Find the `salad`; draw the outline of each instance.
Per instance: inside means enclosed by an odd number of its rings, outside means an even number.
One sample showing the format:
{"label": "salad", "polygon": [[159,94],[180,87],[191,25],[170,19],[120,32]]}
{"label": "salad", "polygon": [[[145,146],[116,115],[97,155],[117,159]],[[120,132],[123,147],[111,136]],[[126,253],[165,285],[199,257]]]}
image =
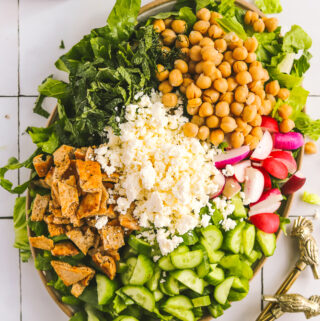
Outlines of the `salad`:
{"label": "salad", "polygon": [[[117,0],[105,26],[92,31],[56,62],[56,67],[68,73],[70,81],[64,82],[49,76],[40,86],[34,112],[46,117],[50,114],[41,106],[46,97],[57,98],[57,115],[46,128],[29,127],[27,131],[38,148],[23,164],[12,158],[1,170],[0,185],[11,193],[22,194],[27,188],[31,203],[26,214],[26,197],[18,197],[14,209],[15,247],[19,248],[24,262],[30,258],[30,246],[36,249],[35,267],[45,273],[49,285],[55,289],[62,302],[72,307],[74,314],[70,320],[79,321],[113,320],[117,321],[154,320],[199,320],[208,315],[217,318],[236,301],[243,299],[249,291],[249,281],[262,258],[272,256],[276,247],[276,233],[290,221],[282,216],[287,197],[302,187],[306,180],[297,167],[297,162],[306,135],[317,140],[320,134],[319,120],[313,120],[303,112],[309,92],[300,85],[309,67],[311,40],[301,27],[295,25],[283,36],[277,18],[260,17],[256,12],[241,9],[231,0],[178,0],[171,12],[163,12],[138,22],[140,0]],[[31,180],[15,187],[5,177],[6,172],[22,167],[31,169]],[[278,2],[265,0],[256,2],[265,12],[277,12],[282,9]]]}

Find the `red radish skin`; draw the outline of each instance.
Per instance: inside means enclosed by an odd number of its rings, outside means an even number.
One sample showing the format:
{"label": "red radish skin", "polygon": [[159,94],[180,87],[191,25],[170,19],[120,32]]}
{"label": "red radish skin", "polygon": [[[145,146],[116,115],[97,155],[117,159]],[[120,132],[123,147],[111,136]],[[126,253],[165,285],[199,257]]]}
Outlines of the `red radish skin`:
{"label": "red radish skin", "polygon": [[272,150],[273,146],[273,142],[271,134],[270,135],[269,131],[265,131],[259,143],[253,152],[250,158],[253,160],[263,160],[267,158],[270,154]]}
{"label": "red radish skin", "polygon": [[297,164],[295,160],[290,151],[272,151],[270,155],[270,157],[272,157],[282,162],[287,168],[289,173],[292,174],[296,172],[297,168]]}
{"label": "red radish skin", "polygon": [[243,183],[245,180],[245,170],[246,168],[251,166],[251,162],[250,160],[246,160],[234,165],[234,170],[235,174],[234,175],[238,182]]}
{"label": "red radish skin", "polygon": [[281,205],[281,201],[283,198],[280,190],[278,189],[272,189],[262,194],[258,202],[250,204],[249,216],[250,216],[262,213],[270,212],[276,212],[279,208]]}
{"label": "red radish skin", "polygon": [[274,177],[279,179],[283,179],[287,178],[288,174],[288,170],[286,166],[280,161],[271,157],[266,159],[263,162],[263,167],[268,173]]}
{"label": "red radish skin", "polygon": [[267,199],[271,196],[275,196],[277,201],[281,201],[283,199],[281,191],[277,188],[273,188],[263,193],[260,198],[257,202],[253,203],[250,204],[250,207],[257,204],[258,203]]}
{"label": "red radish skin", "polygon": [[267,130],[271,133],[274,133],[279,132],[279,128],[278,123],[275,119],[269,116],[262,116],[262,120],[261,127],[263,130]]}
{"label": "red radish skin", "polygon": [[224,153],[216,156],[214,158],[215,166],[220,169],[225,167],[226,165],[230,164],[232,165],[237,163],[246,158],[250,152],[250,147],[245,145],[239,148],[228,150]]}
{"label": "red radish skin", "polygon": [[249,205],[250,203],[258,201],[262,194],[264,187],[264,179],[263,175],[259,170],[252,167],[249,167],[245,169],[245,175],[244,192],[245,196],[244,201],[243,200],[244,205]]}
{"label": "red radish skin", "polygon": [[273,138],[274,148],[284,150],[294,150],[304,145],[304,139],[302,134],[295,132],[290,132],[288,133],[275,133],[273,134]]}
{"label": "red radish skin", "polygon": [[241,188],[240,184],[237,181],[237,180],[232,177],[228,177],[226,180],[222,194],[226,197],[228,198],[232,198],[232,197],[240,192]]}
{"label": "red radish skin", "polygon": [[258,166],[254,165],[256,166],[252,166],[257,169],[263,174],[264,178],[264,190],[268,190],[272,188],[272,182],[270,176],[266,170],[261,166],[263,165]]}
{"label": "red radish skin", "polygon": [[281,190],[283,194],[288,195],[292,194],[297,191],[303,187],[306,181],[306,178],[302,175],[303,174],[299,171],[292,176],[290,178],[282,187]]}
{"label": "red radish skin", "polygon": [[254,225],[259,229],[266,233],[274,233],[278,231],[280,224],[280,220],[279,215],[272,213],[260,213],[262,214],[257,214],[250,217],[250,222]]}
{"label": "red radish skin", "polygon": [[214,183],[217,184],[218,187],[217,192],[210,196],[210,199],[212,199],[220,195],[222,192],[225,185],[226,180],[224,175],[219,171],[217,171],[212,180],[213,180]]}

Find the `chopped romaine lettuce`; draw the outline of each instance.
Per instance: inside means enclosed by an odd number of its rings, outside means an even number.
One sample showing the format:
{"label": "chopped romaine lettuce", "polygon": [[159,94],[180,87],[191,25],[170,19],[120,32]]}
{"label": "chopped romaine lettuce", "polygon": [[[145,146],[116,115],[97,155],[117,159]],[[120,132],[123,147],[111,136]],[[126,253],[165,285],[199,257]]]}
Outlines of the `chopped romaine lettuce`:
{"label": "chopped romaine lettuce", "polygon": [[280,0],[255,0],[255,3],[260,10],[267,14],[271,14],[278,13],[282,12],[282,7],[280,3]]}
{"label": "chopped romaine lettuce", "polygon": [[218,22],[221,27],[227,32],[233,32],[237,34],[241,39],[245,40],[247,37],[247,35],[243,27],[238,21],[235,17],[228,17],[230,18],[225,18],[217,19]]}
{"label": "chopped romaine lettuce", "polygon": [[312,40],[311,39],[308,35],[301,27],[297,25],[292,25],[291,30],[286,33],[283,39],[283,50],[287,52],[297,52],[300,50],[306,50],[310,48],[312,44]]}

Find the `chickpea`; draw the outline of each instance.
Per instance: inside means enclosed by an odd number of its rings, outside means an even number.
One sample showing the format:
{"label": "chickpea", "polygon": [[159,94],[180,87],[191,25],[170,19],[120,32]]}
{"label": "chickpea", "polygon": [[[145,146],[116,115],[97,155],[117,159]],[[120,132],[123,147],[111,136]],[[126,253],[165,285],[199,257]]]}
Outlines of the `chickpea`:
{"label": "chickpea", "polygon": [[156,19],[158,20],[154,20],[153,25],[154,30],[158,33],[160,33],[166,29],[166,27],[164,21],[161,19]]}
{"label": "chickpea", "polygon": [[210,10],[207,9],[207,8],[203,8],[199,10],[196,14],[197,18],[200,20],[209,21],[211,16]]}
{"label": "chickpea", "polygon": [[235,59],[233,57],[233,52],[231,51],[226,51],[224,54],[224,61],[225,61],[229,62],[230,66],[231,64],[232,66],[235,61]]}
{"label": "chickpea", "polygon": [[221,143],[223,142],[224,138],[224,132],[222,130],[218,129],[217,130],[213,130],[210,135],[210,141],[213,145],[217,146]]}
{"label": "chickpea", "polygon": [[187,107],[190,106],[188,107],[196,108],[200,107],[200,106],[202,103],[202,99],[200,98],[192,98],[194,99],[189,99],[188,102]]}
{"label": "chickpea", "polygon": [[252,82],[252,78],[251,74],[247,71],[242,71],[238,73],[235,78],[238,83],[238,84],[242,85],[246,85],[251,82]]}
{"label": "chickpea", "polygon": [[278,110],[279,115],[284,119],[288,119],[289,118],[293,111],[292,107],[291,106],[287,104],[283,104]]}
{"label": "chickpea", "polygon": [[202,92],[200,88],[198,87],[193,83],[192,83],[188,85],[186,89],[186,95],[187,99],[201,98]]}
{"label": "chickpea", "polygon": [[174,29],[172,30],[178,34],[185,33],[187,29],[187,24],[184,20],[180,20],[176,19],[178,20],[173,20],[171,24],[171,28]]}
{"label": "chickpea", "polygon": [[172,45],[176,39],[177,37],[176,33],[172,30],[170,29],[166,29],[160,33],[163,39],[163,43],[166,45]]}
{"label": "chickpea", "polygon": [[183,130],[183,131],[186,137],[196,137],[198,133],[199,129],[199,127],[197,125],[190,122],[189,122],[185,124],[184,123]]}
{"label": "chickpea", "polygon": [[214,41],[210,38],[209,37],[205,37],[200,41],[199,45],[202,47],[210,46],[214,46],[215,45]]}
{"label": "chickpea", "polygon": [[189,61],[188,66],[189,73],[193,74],[197,71],[195,71],[196,66],[196,62],[192,61]]}
{"label": "chickpea", "polygon": [[257,93],[257,91],[262,89],[263,91],[263,85],[261,81],[260,80],[258,81],[253,81],[249,84],[248,85],[249,88],[252,92]]}
{"label": "chickpea", "polygon": [[227,77],[228,89],[226,89],[230,92],[234,91],[235,89],[238,85],[234,77],[229,77],[228,79]]}
{"label": "chickpea", "polygon": [[212,115],[213,113],[213,108],[212,104],[208,103],[209,102],[204,102],[200,107],[199,111],[199,115],[200,117],[204,117],[204,118]]}
{"label": "chickpea", "polygon": [[246,124],[243,130],[242,131],[242,132],[245,137],[250,133],[251,133],[252,129],[252,126],[248,124]]}
{"label": "chickpea", "polygon": [[238,148],[242,146],[244,142],[244,137],[243,133],[235,131],[235,132],[232,133],[230,137],[230,141],[233,148]]}
{"label": "chickpea", "polygon": [[189,48],[180,48],[181,54],[181,56],[183,59],[184,60],[187,62],[189,61]]}
{"label": "chickpea", "polygon": [[227,92],[221,95],[221,101],[226,102],[230,105],[234,100],[234,93],[232,92]]}
{"label": "chickpea", "polygon": [[269,115],[271,113],[272,109],[272,104],[270,100],[268,100],[264,99],[263,101],[262,99],[262,104],[261,108],[262,112],[261,115]]}
{"label": "chickpea", "polygon": [[244,106],[242,103],[234,102],[233,102],[230,107],[231,107],[231,111],[233,115],[238,116],[240,116],[243,110]]}
{"label": "chickpea", "polygon": [[174,69],[170,71],[169,76],[169,81],[172,86],[176,87],[180,86],[183,82],[183,77],[181,71],[178,69]]}
{"label": "chickpea", "polygon": [[165,26],[166,28],[170,28],[171,26],[171,24],[173,20],[172,18],[167,18],[164,20]]}
{"label": "chickpea", "polygon": [[208,30],[210,26],[210,25],[209,21],[201,20],[197,21],[193,26],[193,30],[198,31],[202,34],[205,34]]}
{"label": "chickpea", "polygon": [[246,64],[247,62],[248,64],[253,62],[256,61],[257,57],[256,53],[252,52],[249,52],[247,58],[245,60]]}
{"label": "chickpea", "polygon": [[251,135],[246,135],[244,141],[246,146],[247,144],[250,148],[252,150],[256,148],[259,142],[259,141],[258,137]]}
{"label": "chickpea", "polygon": [[257,94],[261,99],[261,100],[265,99],[266,95],[265,91],[261,88],[262,89],[258,89],[256,92],[256,96]]}
{"label": "chickpea", "polygon": [[270,94],[268,94],[266,95],[267,101],[268,99],[271,103],[272,107],[274,107],[276,103],[276,100],[274,96]]}
{"label": "chickpea", "polygon": [[228,83],[226,79],[222,78],[218,79],[216,79],[213,84],[214,89],[215,89],[220,92],[223,93],[227,91],[228,87]]}
{"label": "chickpea", "polygon": [[167,54],[172,50],[170,48],[166,46],[162,46],[161,51],[162,49],[162,53],[165,55]]}
{"label": "chickpea", "polygon": [[252,12],[251,23],[252,24],[259,19],[259,17],[258,13],[254,12]]}
{"label": "chickpea", "polygon": [[228,62],[224,61],[226,62],[222,62],[218,67],[219,70],[221,71],[222,77],[226,78],[230,76],[232,72],[231,67],[231,66]]}
{"label": "chickpea", "polygon": [[228,103],[224,101],[221,101],[217,103],[215,107],[215,115],[219,117],[224,117],[229,115],[230,111],[229,105]]}
{"label": "chickpea", "polygon": [[165,107],[170,107],[168,108],[175,107],[177,105],[178,99],[177,95],[174,93],[165,93],[162,97],[162,102]]}
{"label": "chickpea", "polygon": [[316,154],[317,152],[317,147],[315,143],[313,142],[307,142],[304,147],[304,150],[306,154]]}
{"label": "chickpea", "polygon": [[252,63],[251,62],[250,67],[258,67],[262,68],[262,65],[260,61],[256,61]]}
{"label": "chickpea", "polygon": [[238,86],[235,91],[235,99],[237,102],[244,103],[246,102],[247,97],[249,93],[248,88],[247,86]]}
{"label": "chickpea", "polygon": [[202,72],[202,75],[201,73],[198,79],[197,78],[196,85],[201,89],[207,89],[211,87],[212,82],[210,78],[211,77],[205,76]]}
{"label": "chickpea", "polygon": [[222,28],[217,25],[214,24],[208,29],[208,33],[209,37],[213,38],[214,39],[220,38],[223,34],[223,32]]}
{"label": "chickpea", "polygon": [[204,61],[202,65],[202,68],[205,75],[210,77],[211,76],[212,76],[216,69],[216,67],[214,63],[212,61],[208,60],[206,61]]}
{"label": "chickpea", "polygon": [[255,96],[257,96],[253,93],[251,92],[250,91],[246,100],[246,104],[249,105],[253,104],[255,100]]}
{"label": "chickpea", "polygon": [[285,101],[286,100],[288,99],[290,95],[290,91],[286,88],[281,88],[278,93],[278,98],[279,98]]}
{"label": "chickpea", "polygon": [[263,132],[261,127],[255,127],[251,130],[250,134],[256,137],[258,137],[259,141],[262,138],[263,134]]}
{"label": "chickpea", "polygon": [[267,18],[264,22],[265,24],[266,29],[267,27],[268,32],[272,32],[276,30],[278,26],[278,19],[274,17],[270,17],[272,18]]}
{"label": "chickpea", "polygon": [[266,85],[265,90],[267,94],[270,94],[274,96],[277,96],[278,92],[279,94],[280,86],[278,80],[275,80],[270,82]]}
{"label": "chickpea", "polygon": [[258,47],[259,44],[258,43],[257,39],[254,37],[250,37],[252,38],[247,38],[244,43],[244,45],[248,52],[252,52],[251,53],[256,51]]}
{"label": "chickpea", "polygon": [[254,127],[261,126],[262,120],[262,119],[261,115],[257,114],[256,114],[255,118],[250,122],[249,123],[250,125]]}
{"label": "chickpea", "polygon": [[179,34],[177,37],[176,41],[175,42],[175,46],[178,48],[188,48],[189,46],[189,38],[185,35]]}
{"label": "chickpea", "polygon": [[250,122],[254,120],[257,114],[257,108],[256,106],[252,104],[253,105],[245,106],[242,115],[242,119],[246,122]]}
{"label": "chickpea", "polygon": [[220,121],[218,117],[214,115],[207,117],[206,120],[206,125],[210,128],[218,128],[219,126]]}
{"label": "chickpea", "polygon": [[262,80],[262,79],[264,75],[264,73],[263,68],[254,66],[250,66],[249,71],[250,75],[251,74],[253,82],[254,81]]}
{"label": "chickpea", "polygon": [[237,125],[235,119],[231,117],[227,116],[228,117],[223,117],[221,121],[220,127],[224,132],[225,133],[229,133],[233,131],[237,128]]}
{"label": "chickpea", "polygon": [[168,80],[161,82],[158,87],[159,91],[160,91],[164,94],[169,93],[173,90],[173,88],[170,84]]}
{"label": "chickpea", "polygon": [[189,36],[189,40],[192,45],[196,45],[200,43],[200,42],[203,38],[202,34],[198,31],[194,31],[194,30],[190,32]]}
{"label": "chickpea", "polygon": [[214,45],[217,50],[222,53],[223,51],[224,53],[227,49],[227,42],[223,39],[217,39],[216,41],[215,39]]}
{"label": "chickpea", "polygon": [[198,45],[194,45],[196,46],[191,47],[189,53],[190,58],[194,61],[199,62],[197,61],[201,61],[202,58],[201,51],[202,48]]}
{"label": "chickpea", "polygon": [[243,121],[241,117],[237,117],[236,119],[237,129],[235,130],[239,131],[243,131],[246,128],[247,124],[247,123]]}
{"label": "chickpea", "polygon": [[236,61],[235,63],[234,61],[233,68],[234,72],[237,73],[244,71],[247,71],[248,69],[248,68],[247,64],[243,61]]}
{"label": "chickpea", "polygon": [[212,11],[214,12],[211,12],[210,20],[210,24],[217,24],[216,19],[218,19],[222,18],[222,15],[220,13],[216,12]]}
{"label": "chickpea", "polygon": [[289,119],[284,119],[280,122],[279,127],[279,128],[282,133],[287,133],[291,131],[295,126],[295,124],[293,120]]}
{"label": "chickpea", "polygon": [[253,28],[255,32],[259,32],[260,33],[264,32],[265,28],[265,24],[262,19],[259,19],[253,23]]}
{"label": "chickpea", "polygon": [[180,59],[179,59],[174,62],[174,68],[180,70],[181,73],[184,74],[188,72],[188,65],[184,60]]}
{"label": "chickpea", "polygon": [[200,127],[201,126],[205,123],[205,119],[204,118],[199,116],[200,115],[194,115],[191,120],[191,122],[195,124]]}
{"label": "chickpea", "polygon": [[218,52],[216,56],[215,56],[213,61],[217,67],[219,65],[222,63],[224,57],[223,54]]}
{"label": "chickpea", "polygon": [[243,47],[243,40],[237,37],[238,38],[236,38],[230,42],[228,46],[230,50],[234,50],[234,49],[239,47]]}
{"label": "chickpea", "polygon": [[252,20],[252,14],[253,12],[249,10],[248,10],[245,15],[244,20],[245,24],[249,24],[247,25],[251,24]]}
{"label": "chickpea", "polygon": [[213,72],[210,77],[212,81],[212,82],[218,79],[222,78],[222,75],[220,70],[216,68]]}
{"label": "chickpea", "polygon": [[163,81],[167,79],[169,75],[169,71],[165,69],[165,67],[163,65],[159,64],[157,66],[157,70],[156,75],[157,79],[162,82]]}
{"label": "chickpea", "polygon": [[213,89],[208,89],[204,91],[202,95],[203,100],[210,103],[215,103],[219,100],[220,94],[219,92]]}
{"label": "chickpea", "polygon": [[238,47],[233,50],[233,58],[237,60],[245,60],[247,58],[248,54],[248,52],[246,48],[244,47]]}
{"label": "chickpea", "polygon": [[206,61],[209,60],[214,61],[216,57],[218,54],[217,50],[212,46],[205,46],[207,47],[203,47],[201,50],[202,59]]}
{"label": "chickpea", "polygon": [[208,127],[206,126],[201,126],[199,129],[197,137],[201,140],[206,140],[209,136],[210,135],[210,131]]}
{"label": "chickpea", "polygon": [[253,102],[257,107],[258,108],[260,108],[262,104],[262,102],[261,98],[257,95],[256,94]]}
{"label": "chickpea", "polygon": [[198,107],[193,107],[189,105],[187,105],[187,112],[188,114],[194,116],[192,115],[197,115],[199,111],[199,107],[200,109],[199,105]]}

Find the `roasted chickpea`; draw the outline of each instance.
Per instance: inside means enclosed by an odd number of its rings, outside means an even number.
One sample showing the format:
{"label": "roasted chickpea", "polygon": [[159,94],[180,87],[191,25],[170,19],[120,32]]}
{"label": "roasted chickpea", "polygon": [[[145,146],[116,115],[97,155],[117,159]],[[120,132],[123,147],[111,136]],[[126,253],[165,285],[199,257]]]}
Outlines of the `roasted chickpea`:
{"label": "roasted chickpea", "polygon": [[212,82],[210,78],[211,77],[205,76],[202,72],[202,75],[201,73],[198,79],[197,78],[196,85],[201,89],[207,89],[211,87]]}
{"label": "roasted chickpea", "polygon": [[295,126],[295,124],[293,120],[289,119],[284,119],[280,122],[279,127],[279,128],[282,133],[287,133],[291,131]]}
{"label": "roasted chickpea", "polygon": [[191,120],[191,122],[195,124],[200,127],[201,126],[205,123],[205,119],[204,118],[199,116],[200,115],[194,115]]}
{"label": "roasted chickpea", "polygon": [[235,91],[235,99],[237,102],[244,103],[246,102],[247,97],[249,93],[248,88],[247,86],[238,86]]}
{"label": "roasted chickpea", "polygon": [[162,102],[164,106],[171,108],[171,107],[175,107],[177,105],[178,99],[177,95],[174,93],[165,93],[162,97]]}
{"label": "roasted chickpea", "polygon": [[290,95],[290,91],[286,88],[281,88],[278,93],[278,98],[279,98],[285,101],[286,100],[288,99]]}
{"label": "roasted chickpea", "polygon": [[224,61],[226,62],[222,62],[218,67],[219,70],[221,71],[222,77],[226,78],[230,76],[232,72],[231,67],[231,66],[228,62]]}
{"label": "roasted chickpea", "polygon": [[250,67],[258,67],[262,68],[262,65],[260,61],[256,61],[252,63],[251,62]]}
{"label": "roasted chickpea", "polygon": [[257,95],[256,94],[253,102],[253,104],[255,104],[259,110],[260,106],[261,108],[262,102],[261,98]]}
{"label": "roasted chickpea", "polygon": [[202,57],[201,53],[201,49],[203,49],[198,45],[194,45],[196,46],[191,47],[189,53],[189,57],[190,55],[191,60],[196,61],[196,62],[201,61]]}
{"label": "roasted chickpea", "polygon": [[181,73],[184,74],[188,72],[188,65],[184,60],[180,59],[179,59],[174,62],[174,68],[180,70]]}
{"label": "roasted chickpea", "polygon": [[263,85],[261,81],[260,80],[258,81],[252,81],[249,85],[248,83],[248,88],[254,93],[255,93],[259,90],[263,90]]}
{"label": "roasted chickpea", "polygon": [[250,122],[249,123],[250,125],[254,127],[261,126],[262,120],[262,119],[261,115],[257,114],[256,114],[255,118]]}
{"label": "roasted chickpea", "polygon": [[213,84],[214,89],[215,89],[220,92],[223,93],[227,91],[228,87],[228,83],[226,79],[222,78],[218,79],[216,79]]}
{"label": "roasted chickpea", "polygon": [[176,48],[188,48],[189,46],[189,39],[186,35],[180,34],[178,34],[175,43]]}
{"label": "roasted chickpea", "polygon": [[271,103],[272,107],[274,107],[276,103],[276,100],[274,96],[270,94],[268,94],[266,95],[266,99],[268,99]]}
{"label": "roasted chickpea", "polygon": [[199,20],[209,21],[211,16],[210,10],[207,9],[207,8],[203,8],[197,11],[196,15]]}
{"label": "roasted chickpea", "polygon": [[247,71],[242,71],[238,73],[235,78],[238,84],[243,85],[241,86],[246,85],[251,82],[252,82],[252,78],[251,74]]}
{"label": "roasted chickpea", "polygon": [[199,115],[200,117],[204,117],[204,118],[212,115],[213,113],[213,108],[212,104],[208,103],[209,102],[204,102],[200,107],[199,111]]}
{"label": "roasted chickpea", "polygon": [[214,45],[217,50],[222,53],[223,51],[224,53],[227,49],[227,42],[223,39],[217,39],[216,41],[215,39]]}
{"label": "roasted chickpea", "polygon": [[267,27],[268,32],[272,32],[276,30],[278,26],[278,19],[274,17],[270,17],[272,18],[267,18],[264,22],[265,24],[266,29]]}
{"label": "roasted chickpea", "polygon": [[207,60],[208,61],[204,61],[202,65],[203,73],[207,76],[212,76],[216,69],[216,67],[213,61]]}
{"label": "roasted chickpea", "polygon": [[306,154],[313,154],[317,153],[317,147],[315,143],[313,142],[307,142],[304,147],[304,150]]}
{"label": "roasted chickpea", "polygon": [[171,29],[166,29],[160,33],[163,39],[163,43],[166,45],[172,45],[176,39],[177,37],[176,33]]}
{"label": "roasted chickpea", "polygon": [[212,12],[211,13],[210,20],[210,24],[217,24],[216,19],[218,19],[222,18],[222,15],[219,13],[214,11]]}
{"label": "roasted chickpea", "polygon": [[200,88],[198,87],[193,83],[192,83],[188,85],[186,89],[186,95],[187,99],[201,98],[202,92]]}
{"label": "roasted chickpea", "polygon": [[263,132],[261,127],[255,127],[251,130],[250,134],[256,137],[258,137],[259,141],[262,138],[263,134]]}
{"label": "roasted chickpea", "polygon": [[233,148],[238,148],[242,146],[244,142],[244,137],[243,133],[235,131],[235,132],[232,133],[230,137],[230,141]]}
{"label": "roasted chickpea", "polygon": [[261,115],[269,115],[271,113],[272,109],[272,104],[270,100],[264,99],[263,101],[262,99],[261,112],[262,110]]}
{"label": "roasted chickpea", "polygon": [[171,22],[172,24],[173,19],[169,17],[170,18],[166,18],[164,21],[165,25],[166,28],[170,28],[171,26]]}
{"label": "roasted chickpea", "polygon": [[235,63],[234,61],[233,68],[234,72],[237,73],[244,71],[247,71],[248,69],[248,68],[247,64],[243,61],[236,61]]}
{"label": "roasted chickpea", "polygon": [[163,65],[159,64],[158,63],[157,68],[156,76],[159,81],[163,81],[167,79],[169,75],[169,71],[166,69],[165,68]]}
{"label": "roasted chickpea", "polygon": [[203,71],[203,63],[205,62],[201,61],[197,63],[195,68],[195,72],[198,74],[201,74]]}
{"label": "roasted chickpea", "polygon": [[217,130],[213,130],[210,134],[210,141],[213,145],[217,146],[221,143],[223,142],[224,138],[224,132],[222,130],[218,129]]}
{"label": "roasted chickpea", "polygon": [[218,128],[219,126],[220,121],[218,117],[214,115],[207,117],[206,120],[206,125],[210,128]]}
{"label": "roasted chickpea", "polygon": [[292,107],[291,106],[287,104],[283,104],[278,110],[279,115],[284,119],[288,119],[291,115],[293,111]]}
{"label": "roasted chickpea", "polygon": [[184,123],[183,130],[183,131],[186,137],[196,137],[198,133],[199,129],[199,127],[197,125],[190,122],[189,122],[185,124]]}
{"label": "roasted chickpea", "polygon": [[254,81],[262,80],[262,79],[264,75],[264,73],[263,68],[255,66],[250,66],[249,71],[250,75],[251,74],[253,82]]}
{"label": "roasted chickpea", "polygon": [[212,82],[216,80],[217,79],[223,78],[222,77],[222,75],[220,70],[216,68],[210,76],[210,77],[212,81]]}
{"label": "roasted chickpea", "polygon": [[156,19],[155,21],[154,19],[153,26],[154,30],[158,33],[160,33],[166,29],[166,27],[164,21],[161,19]]}
{"label": "roasted chickpea", "polygon": [[173,20],[171,24],[171,28],[172,28],[174,32],[178,34],[185,33],[187,29],[187,23],[183,20]]}
{"label": "roasted chickpea", "polygon": [[242,118],[238,117],[234,120],[236,120],[237,128],[236,130],[238,131],[242,131],[246,128],[247,124],[247,123],[242,120]]}
{"label": "roasted chickpea", "polygon": [[196,66],[196,62],[195,62],[191,60],[191,61],[188,62],[188,67],[189,73],[193,74],[197,71],[195,71]]}
{"label": "roasted chickpea", "polygon": [[202,99],[200,98],[192,98],[194,99],[189,99],[188,102],[187,107],[189,106],[191,108],[200,108],[200,106],[202,103]]}
{"label": "roasted chickpea", "polygon": [[230,42],[228,45],[228,47],[230,50],[234,50],[234,49],[239,47],[243,47],[243,40],[238,37],[234,37]]}
{"label": "roasted chickpea", "polygon": [[264,32],[265,28],[265,25],[262,19],[259,19],[253,23],[253,27],[254,31],[261,33]]}
{"label": "roasted chickpea", "polygon": [[194,30],[190,32],[189,36],[189,40],[192,45],[196,45],[200,43],[200,42],[203,38],[202,34],[198,31],[194,31]]}
{"label": "roasted chickpea", "polygon": [[209,29],[208,28],[208,33],[209,37],[213,38],[214,39],[220,38],[223,34],[223,32],[222,28],[217,25],[213,25],[215,24],[211,25]]}
{"label": "roasted chickpea", "polygon": [[252,127],[252,126],[248,124],[247,123],[245,127],[242,131],[243,135],[246,136],[250,133],[251,133]]}
{"label": "roasted chickpea", "polygon": [[261,100],[265,99],[266,95],[265,91],[263,90],[265,89],[259,89],[256,91],[256,95],[258,95],[261,99]]}
{"label": "roasted chickpea", "polygon": [[225,133],[229,133],[235,130],[237,126],[235,119],[231,117],[227,116],[228,117],[223,117],[221,121],[220,127],[224,132]]}
{"label": "roasted chickpea", "polygon": [[252,150],[256,148],[259,142],[259,138],[255,136],[251,135],[246,135],[244,141],[246,146],[247,144],[250,148]]}
{"label": "roasted chickpea", "polygon": [[267,94],[270,94],[274,96],[277,96],[278,92],[279,94],[280,86],[278,80],[275,80],[270,82],[266,85],[265,90]]}
{"label": "roasted chickpea", "polygon": [[209,136],[210,135],[210,131],[208,127],[206,126],[201,126],[199,129],[197,137],[201,140],[206,140]]}
{"label": "roasted chickpea", "polygon": [[213,61],[217,67],[219,65],[222,63],[224,57],[223,54],[218,52],[216,56],[215,56]]}
{"label": "roasted chickpea", "polygon": [[219,100],[220,94],[219,92],[213,89],[208,89],[204,91],[203,92],[202,97],[204,101],[211,103],[215,103]]}
{"label": "roasted chickpea", "polygon": [[229,115],[230,111],[229,105],[228,103],[224,101],[221,101],[217,103],[215,107],[215,115],[219,117],[224,117]]}
{"label": "roasted chickpea", "polygon": [[257,108],[256,106],[252,104],[253,105],[245,106],[242,115],[242,119],[246,122],[250,122],[254,120],[257,114]]}
{"label": "roasted chickpea", "polygon": [[236,116],[240,116],[243,110],[244,106],[242,103],[234,102],[233,102],[230,107],[231,107],[231,113]]}
{"label": "roasted chickpea", "polygon": [[255,52],[257,50],[258,46],[258,42],[256,38],[254,37],[250,37],[248,38],[244,41],[244,45],[248,52]]}
{"label": "roasted chickpea", "polygon": [[169,80],[170,84],[174,87],[176,87],[180,86],[183,82],[183,77],[181,71],[178,69],[174,69],[170,71],[169,76]]}
{"label": "roasted chickpea", "polygon": [[209,21],[201,20],[197,21],[193,26],[193,30],[198,31],[202,34],[205,34],[208,30],[210,26],[210,25]]}
{"label": "roasted chickpea", "polygon": [[220,100],[226,102],[230,105],[234,100],[234,93],[232,92],[227,92],[223,94],[222,94],[220,99],[222,99]]}
{"label": "roasted chickpea", "polygon": [[215,46],[205,46],[207,47],[203,47],[201,50],[202,59],[206,61],[208,60],[215,61],[217,54],[218,56],[218,51],[213,47]]}
{"label": "roasted chickpea", "polygon": [[210,38],[209,37],[205,37],[200,41],[199,45],[202,47],[210,46],[214,46],[215,45],[214,41]]}
{"label": "roasted chickpea", "polygon": [[183,59],[184,60],[187,62],[189,62],[189,48],[180,48],[181,54],[181,56]]}
{"label": "roasted chickpea", "polygon": [[248,52],[246,48],[244,47],[238,47],[233,50],[233,58],[237,60],[245,60],[247,58],[248,54]]}
{"label": "roasted chickpea", "polygon": [[230,66],[231,64],[232,66],[235,61],[235,59],[233,57],[233,52],[231,51],[226,51],[224,54],[224,61],[225,61],[229,62]]}
{"label": "roasted chickpea", "polygon": [[253,12],[249,10],[248,10],[245,15],[244,20],[245,24],[249,24],[247,25],[251,24],[252,20],[252,14]]}
{"label": "roasted chickpea", "polygon": [[170,84],[168,80],[161,82],[158,87],[159,91],[160,91],[165,94],[168,93],[170,93],[173,89],[173,88]]}
{"label": "roasted chickpea", "polygon": [[246,64],[247,62],[248,64],[253,62],[256,61],[257,57],[256,53],[252,52],[249,52],[247,58],[245,60]]}
{"label": "roasted chickpea", "polygon": [[235,89],[238,85],[238,84],[234,78],[235,77],[229,77],[228,79],[227,77],[228,89],[226,89],[230,92],[234,91]]}
{"label": "roasted chickpea", "polygon": [[250,91],[246,100],[246,104],[249,105],[253,104],[255,100],[256,95],[253,93],[251,92]]}

